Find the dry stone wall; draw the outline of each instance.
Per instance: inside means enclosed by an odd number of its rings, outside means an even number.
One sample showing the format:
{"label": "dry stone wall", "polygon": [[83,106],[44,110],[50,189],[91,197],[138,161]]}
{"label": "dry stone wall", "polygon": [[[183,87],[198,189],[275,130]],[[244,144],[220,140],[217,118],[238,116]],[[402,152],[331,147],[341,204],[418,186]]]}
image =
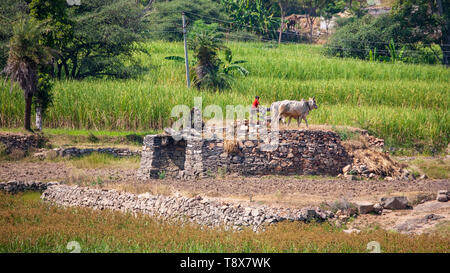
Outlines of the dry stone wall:
{"label": "dry stone wall", "polygon": [[52,186],[59,185],[59,183],[57,182],[51,182],[29,181],[17,181],[13,180],[15,181],[1,182],[0,185],[0,191],[3,191],[7,193],[13,194],[21,192],[30,191],[38,191],[42,192],[46,190],[47,188]]}
{"label": "dry stone wall", "polygon": [[26,151],[30,150],[32,148],[36,148],[40,146],[45,140],[45,139],[38,135],[13,134],[7,133],[0,133],[0,144],[3,144],[7,153],[9,153],[13,150],[16,149]]}
{"label": "dry stone wall", "polygon": [[171,220],[184,221],[191,222],[206,226],[212,227],[223,226],[239,230],[245,227],[249,227],[256,231],[263,229],[266,225],[288,220],[289,221],[324,221],[335,216],[329,211],[323,211],[319,208],[285,209],[262,206],[246,207],[239,204],[231,204],[205,199],[198,197],[191,198],[180,196],[162,196],[152,195],[147,193],[139,195],[114,190],[100,189],[95,189],[73,186],[60,185],[58,186],[49,187],[42,194],[41,199],[55,203],[64,206],[76,206],[85,207],[102,210],[107,209],[116,210],[124,212],[137,213],[160,217]]}
{"label": "dry stone wall", "polygon": [[[351,163],[352,159],[341,144],[338,134],[330,131],[310,130],[287,130],[279,132],[280,143],[275,151],[263,151],[259,148],[263,142],[256,140],[250,140],[236,141],[236,149],[228,153],[224,147],[224,141],[219,139],[191,139],[181,144],[176,142],[169,136],[147,136],[144,141],[139,178],[144,179],[156,177],[155,173],[165,172],[170,177],[190,178],[207,176],[218,172],[227,173],[238,173],[242,175],[265,175],[269,174],[292,175],[298,174],[323,175],[336,175],[341,172],[342,168]],[[159,144],[161,140],[168,138],[166,146]],[[178,145],[180,153],[176,154],[172,150]],[[178,164],[169,164],[174,161]]]}
{"label": "dry stone wall", "polygon": [[143,149],[141,155],[141,166],[138,172],[138,177],[145,179],[152,178],[157,178],[161,176],[176,177],[178,176],[180,171],[184,170],[185,166],[186,150],[186,141],[182,140],[177,142],[170,136],[149,135],[144,138],[143,145]]}
{"label": "dry stone wall", "polygon": [[80,148],[73,147],[69,148],[58,148],[52,149],[55,151],[57,155],[63,157],[69,156],[77,157],[91,154],[92,153],[98,153],[109,154],[118,157],[123,157],[138,156],[142,153],[139,151],[132,150],[125,148]]}

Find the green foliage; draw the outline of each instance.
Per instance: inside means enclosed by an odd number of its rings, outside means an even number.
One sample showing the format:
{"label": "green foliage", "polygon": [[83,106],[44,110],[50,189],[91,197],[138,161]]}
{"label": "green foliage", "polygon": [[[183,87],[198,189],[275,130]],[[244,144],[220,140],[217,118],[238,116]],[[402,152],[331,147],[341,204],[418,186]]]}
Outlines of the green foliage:
{"label": "green foliage", "polygon": [[198,88],[212,88],[223,89],[229,87],[231,83],[231,78],[220,69],[222,62],[218,56],[218,51],[227,49],[223,44],[221,39],[223,35],[217,31],[216,25],[206,26],[202,20],[197,20],[193,26],[189,38],[189,48],[193,50],[196,61],[196,65],[192,69],[193,83]]}
{"label": "green foliage", "polygon": [[[198,88],[224,89],[230,87],[233,79],[232,74],[233,71],[238,71],[241,75],[246,76],[249,72],[239,64],[246,62],[242,60],[237,61],[233,61],[232,53],[230,49],[224,45],[222,39],[223,35],[218,29],[218,24],[206,24],[201,20],[197,20],[193,25],[189,34],[189,48],[194,51],[195,55],[194,55],[196,64],[192,68],[192,76],[194,85]],[[225,54],[225,62],[220,59],[218,55],[219,51],[223,51]],[[175,56],[166,57],[166,59],[180,60]]]}
{"label": "green foliage", "polygon": [[[434,1],[422,0],[397,0],[392,7],[392,17],[400,26],[401,31],[397,32],[398,39],[403,42],[414,43],[421,42],[426,44],[435,43],[439,43],[441,35],[439,35],[441,24],[445,24],[444,19],[437,15],[437,7],[434,3]],[[446,0],[440,0],[445,4]]]}
{"label": "green foliage", "polygon": [[14,23],[13,28],[13,34],[9,42],[9,51],[7,63],[3,71],[11,81],[11,87],[14,82],[18,83],[24,93],[25,102],[25,119],[24,126],[26,130],[31,130],[30,120],[31,114],[31,107],[33,95],[38,91],[38,67],[49,64],[54,54],[53,50],[45,46],[40,43],[41,38],[44,31],[43,24],[27,17],[21,19]]}
{"label": "green foliage", "polygon": [[209,20],[210,17],[213,23],[214,20],[226,20],[228,19],[220,5],[216,1],[208,0],[184,1],[186,0],[173,0],[171,1],[164,1],[156,2],[153,6],[153,10],[147,18],[149,26],[148,35],[152,38],[172,41],[176,40],[180,40],[183,38],[182,27],[182,19],[181,12],[184,11],[186,15],[188,25],[198,19]]}
{"label": "green foliage", "polygon": [[332,129],[338,133],[342,141],[348,140],[352,140],[356,139],[361,135],[357,132],[355,132],[350,130],[346,128],[337,128],[334,126],[332,126]]}
{"label": "green foliage", "polygon": [[327,26],[327,32],[328,30],[328,26],[332,18],[338,13],[344,11],[345,5],[345,1],[341,0],[334,0],[330,1],[327,1],[323,8],[320,11],[321,16],[323,17]]}
{"label": "green foliage", "polygon": [[[277,34],[277,30],[280,25],[280,19],[275,16],[279,13],[279,11],[277,3],[269,0],[221,0],[221,3],[233,23],[229,27],[235,31],[245,31],[270,38],[275,38]],[[236,39],[240,38],[236,35],[235,35]]]}
{"label": "green foliage", "polygon": [[426,48],[422,45],[402,44],[397,39],[401,36],[397,35],[403,31],[399,22],[395,20],[389,15],[384,15],[377,17],[368,15],[360,19],[350,20],[341,27],[340,26],[330,38],[326,46],[326,53],[333,56],[344,57],[354,57],[363,59],[394,62],[399,61],[413,63],[427,63],[434,64],[439,62],[439,55],[429,53],[437,53]]}
{"label": "green foliage", "polygon": [[394,4],[391,12],[393,19],[399,23],[402,31],[398,33],[399,39],[405,42],[414,43],[428,44],[431,50],[433,50],[432,44],[439,44],[442,51],[442,63],[448,66],[450,65],[450,1],[448,0],[431,1],[425,0],[397,0]]}
{"label": "green foliage", "polygon": [[51,91],[54,84],[54,83],[49,75],[45,73],[39,73],[38,76],[38,81],[36,93],[34,95],[34,104],[37,106],[41,107],[42,113],[44,115],[47,109],[53,102],[53,95]]}
{"label": "green foliage", "polygon": [[345,5],[345,1],[341,0],[337,0],[333,1],[327,1],[327,2],[323,8],[320,11],[321,16],[326,20],[330,19],[336,14],[340,12],[344,11]]}
{"label": "green foliage", "polygon": [[0,143],[0,159],[3,159],[7,157],[7,150],[6,145],[1,142]]}
{"label": "green foliage", "polygon": [[44,45],[62,52],[66,49],[67,45],[73,41],[73,34],[74,22],[70,20],[67,14],[67,4],[66,0],[32,0],[29,4],[29,16],[39,21],[43,21],[47,30],[43,35],[41,42]]}
{"label": "green foliage", "polygon": [[[135,55],[146,63],[152,63],[156,68],[141,79],[95,79],[56,81],[53,89],[54,99],[53,106],[49,108],[44,122],[45,128],[58,128],[68,134],[67,128],[85,129],[83,135],[88,135],[87,130],[126,130],[128,135],[134,131],[147,131],[152,128],[161,129],[170,126],[174,120],[169,116],[174,105],[183,105],[193,106],[194,97],[202,96],[204,106],[212,104],[220,105],[225,113],[226,105],[250,105],[256,93],[260,96],[262,104],[267,105],[274,101],[288,99],[297,100],[315,95],[320,108],[308,116],[310,124],[346,125],[367,129],[371,134],[385,139],[386,144],[411,148],[432,146],[439,150],[446,147],[450,139],[450,97],[449,86],[450,70],[440,66],[371,62],[346,58],[328,58],[322,55],[322,46],[294,44],[282,44],[276,47],[270,47],[265,43],[237,42],[225,43],[233,51],[233,60],[246,59],[245,68],[251,72],[246,78],[236,77],[227,93],[203,92],[194,88],[186,88],[184,64],[164,59],[168,55],[184,56],[183,43],[178,42],[154,41],[141,45],[152,50],[152,57],[143,54]],[[24,104],[22,91],[16,87],[9,93],[9,83],[0,79],[0,127],[19,127],[23,122],[23,112]],[[188,59],[193,60],[193,50]],[[224,60],[222,51],[218,55]]]}
{"label": "green foliage", "polygon": [[8,42],[12,35],[12,30],[13,22],[16,21],[28,13],[28,6],[26,1],[16,0],[2,0],[0,3],[0,70],[2,70],[6,64],[8,56]]}
{"label": "green foliage", "polygon": [[250,72],[240,65],[240,64],[245,63],[248,61],[242,60],[233,61],[232,51],[228,48],[225,51],[225,61],[223,65],[223,70],[225,74],[230,74],[234,71],[238,71],[242,76],[247,76]]}
{"label": "green foliage", "polygon": [[98,77],[101,76],[108,76],[120,78],[125,78],[134,76],[146,70],[137,60],[132,58],[132,52],[143,51],[137,46],[136,42],[141,40],[143,31],[145,30],[145,24],[142,19],[143,13],[142,8],[133,1],[123,0],[93,0],[89,1],[85,1],[82,5],[69,8],[68,15],[75,22],[74,31],[74,38],[64,51],[64,57],[61,64],[63,67],[67,67],[70,73],[66,73],[66,77],[81,78],[92,76]]}
{"label": "green foliage", "polygon": [[[196,36],[201,34],[204,33],[209,34],[213,34],[213,33],[217,34],[217,38],[219,39],[223,38],[223,33],[220,31],[218,23],[211,23],[209,24],[205,23],[201,18],[200,20],[196,20],[189,29],[188,32],[187,36],[188,40],[193,41],[196,37]],[[191,44],[191,49],[193,49]]]}
{"label": "green foliage", "polygon": [[351,5],[349,5],[349,9],[350,13],[356,17],[356,18],[360,18],[366,15],[367,13],[367,9],[366,9],[368,5],[367,2],[367,0],[353,0],[355,1],[350,1]]}
{"label": "green foliage", "polygon": [[159,179],[165,179],[166,175],[166,172],[164,171],[160,171],[158,174]]}

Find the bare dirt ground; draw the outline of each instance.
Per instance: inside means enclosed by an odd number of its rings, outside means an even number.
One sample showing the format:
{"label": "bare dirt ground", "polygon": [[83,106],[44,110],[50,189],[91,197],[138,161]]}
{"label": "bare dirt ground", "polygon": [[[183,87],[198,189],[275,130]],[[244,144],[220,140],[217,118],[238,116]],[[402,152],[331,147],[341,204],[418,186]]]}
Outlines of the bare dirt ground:
{"label": "bare dirt ground", "polygon": [[244,177],[237,176],[213,177],[198,180],[154,179],[143,182],[135,179],[137,171],[136,167],[113,168],[77,168],[69,162],[50,162],[46,161],[30,162],[0,162],[0,181],[18,180],[27,181],[56,181],[84,186],[114,188],[137,193],[150,192],[157,194],[171,195],[177,193],[190,197],[199,195],[228,202],[253,203],[273,206],[292,207],[317,206],[324,202],[332,203],[338,200],[357,201],[378,201],[380,197],[393,196],[407,196],[409,201],[414,204],[414,209],[398,211],[385,211],[382,216],[374,215],[360,215],[349,226],[358,229],[377,226],[409,233],[419,233],[426,232],[444,223],[445,229],[449,230],[450,210],[450,202],[443,203],[429,200],[435,199],[438,190],[450,190],[450,179],[434,179],[406,181],[364,180],[351,181],[332,177],[309,177],[305,176],[289,177],[278,176]]}

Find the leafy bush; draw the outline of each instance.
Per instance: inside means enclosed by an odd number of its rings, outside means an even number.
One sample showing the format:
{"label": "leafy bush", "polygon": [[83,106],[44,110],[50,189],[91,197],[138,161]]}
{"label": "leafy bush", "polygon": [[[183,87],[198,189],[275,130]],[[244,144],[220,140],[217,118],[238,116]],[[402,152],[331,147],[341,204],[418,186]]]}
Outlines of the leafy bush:
{"label": "leafy bush", "polygon": [[338,27],[335,33],[331,36],[329,41],[325,46],[326,53],[331,56],[346,57],[353,57],[361,59],[367,59],[371,61],[385,61],[396,62],[398,61],[410,63],[422,63],[435,64],[439,62],[440,49],[436,46],[432,47],[426,47],[421,44],[405,44],[404,39],[404,31],[398,21],[394,19],[388,14],[377,17],[367,15],[359,19],[355,18],[349,19],[342,19],[337,22]]}
{"label": "leafy bush", "polygon": [[364,60],[368,55],[370,50],[376,51],[380,56],[389,56],[385,46],[389,44],[398,25],[390,19],[388,15],[379,16],[378,18],[368,15],[362,18],[346,23],[341,27],[337,29],[335,33],[331,36],[329,41],[326,46],[327,53],[334,56],[345,57],[356,57]]}

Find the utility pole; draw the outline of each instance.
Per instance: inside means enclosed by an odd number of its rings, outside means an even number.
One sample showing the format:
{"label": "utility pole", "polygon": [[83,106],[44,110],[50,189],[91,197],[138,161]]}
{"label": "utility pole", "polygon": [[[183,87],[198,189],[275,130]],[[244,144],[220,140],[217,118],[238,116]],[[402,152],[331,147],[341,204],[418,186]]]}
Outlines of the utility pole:
{"label": "utility pole", "polygon": [[186,33],[187,35],[185,19],[185,14],[186,13],[182,12],[182,24],[183,28],[184,44],[185,59],[186,75],[187,87],[190,88],[190,81],[189,68],[188,53],[187,44],[187,40]]}

